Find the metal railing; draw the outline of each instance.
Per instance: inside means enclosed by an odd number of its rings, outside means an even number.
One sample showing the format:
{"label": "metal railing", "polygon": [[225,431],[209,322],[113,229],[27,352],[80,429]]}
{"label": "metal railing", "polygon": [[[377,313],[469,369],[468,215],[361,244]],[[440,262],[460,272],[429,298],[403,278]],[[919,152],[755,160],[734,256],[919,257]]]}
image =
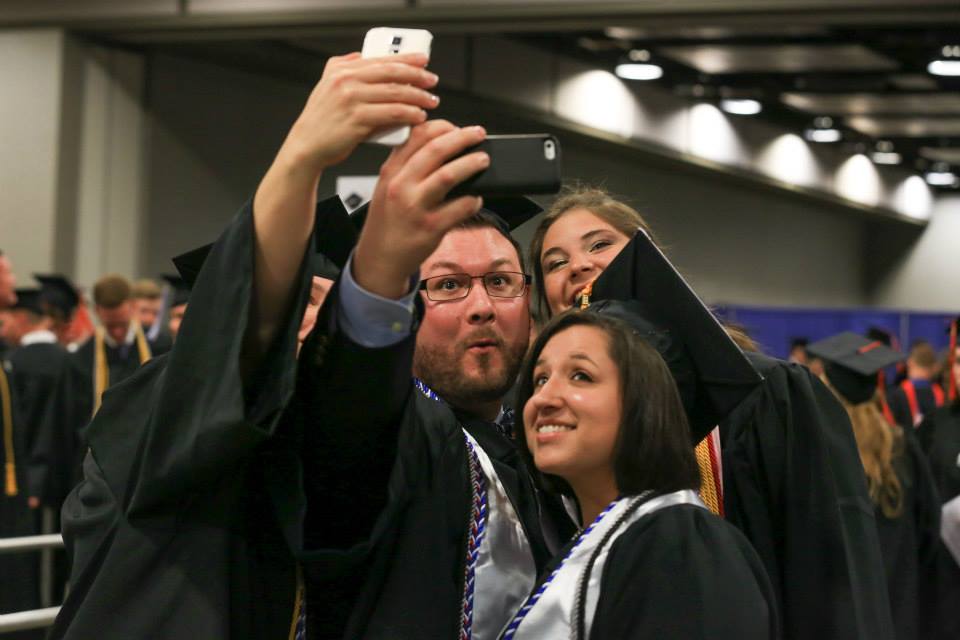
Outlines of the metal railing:
{"label": "metal railing", "polygon": [[51,548],[59,548],[63,546],[63,540],[61,534],[48,534],[44,535],[39,535],[8,538],[0,538],[0,553],[9,553],[44,549]]}
{"label": "metal railing", "polygon": [[[40,609],[4,614],[0,614],[0,634],[16,631],[33,629],[46,627],[52,625],[61,607],[48,607]],[[40,535],[0,539],[0,554],[24,552],[38,550],[52,550],[63,546],[63,540],[61,534]]]}
{"label": "metal railing", "polygon": [[47,608],[6,614],[0,614],[0,634],[18,631],[48,627],[52,625],[60,609],[60,606]]}

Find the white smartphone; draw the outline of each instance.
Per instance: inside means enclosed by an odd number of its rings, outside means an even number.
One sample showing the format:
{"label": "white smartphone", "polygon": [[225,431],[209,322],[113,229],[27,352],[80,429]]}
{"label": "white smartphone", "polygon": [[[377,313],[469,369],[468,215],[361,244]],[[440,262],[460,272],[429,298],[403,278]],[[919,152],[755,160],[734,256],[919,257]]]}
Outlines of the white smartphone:
{"label": "white smartphone", "polygon": [[[433,36],[429,31],[420,29],[379,27],[370,29],[366,34],[361,54],[363,58],[382,57],[390,55],[413,53],[425,53],[429,58]],[[366,141],[387,146],[397,146],[403,144],[408,139],[410,131],[409,125],[378,132]]]}

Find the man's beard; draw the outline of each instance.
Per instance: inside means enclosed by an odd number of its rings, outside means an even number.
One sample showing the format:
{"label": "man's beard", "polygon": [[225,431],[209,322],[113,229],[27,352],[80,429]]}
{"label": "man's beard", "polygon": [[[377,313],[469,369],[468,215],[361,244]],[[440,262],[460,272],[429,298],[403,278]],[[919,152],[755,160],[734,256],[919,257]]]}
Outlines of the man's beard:
{"label": "man's beard", "polygon": [[[478,405],[501,400],[514,385],[527,348],[526,339],[514,344],[508,344],[491,331],[479,331],[451,346],[417,344],[414,356],[413,371],[425,384],[452,406],[469,409]],[[497,340],[497,347],[495,351],[474,356],[475,366],[468,375],[462,364],[468,345],[479,339]]]}

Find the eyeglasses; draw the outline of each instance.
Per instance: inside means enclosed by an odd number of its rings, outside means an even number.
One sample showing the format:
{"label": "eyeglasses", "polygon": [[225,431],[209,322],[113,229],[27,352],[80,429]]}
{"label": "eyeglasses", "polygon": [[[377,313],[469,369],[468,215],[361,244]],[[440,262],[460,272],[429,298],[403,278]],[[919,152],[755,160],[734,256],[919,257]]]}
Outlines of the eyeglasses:
{"label": "eyeglasses", "polygon": [[491,297],[506,298],[512,298],[522,296],[526,287],[531,281],[530,276],[519,272],[495,271],[476,276],[472,276],[465,273],[454,273],[431,277],[421,281],[419,288],[426,292],[427,297],[433,301],[448,301],[466,298],[472,288],[474,279],[481,279],[486,291]]}

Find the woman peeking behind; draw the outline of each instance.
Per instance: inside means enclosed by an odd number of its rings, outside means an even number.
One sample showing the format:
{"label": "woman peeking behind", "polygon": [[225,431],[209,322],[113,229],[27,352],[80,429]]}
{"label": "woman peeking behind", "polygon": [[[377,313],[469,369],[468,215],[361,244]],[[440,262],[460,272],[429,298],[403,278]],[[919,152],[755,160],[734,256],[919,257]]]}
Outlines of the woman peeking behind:
{"label": "woman peeking behind", "polygon": [[576,510],[583,529],[556,556],[524,605],[502,634],[503,639],[595,638],[769,639],[777,636],[777,620],[771,586],[757,555],[740,531],[707,511],[697,494],[701,476],[690,443],[689,428],[677,388],[663,359],[630,322],[628,314],[611,315],[589,311],[564,313],[552,320],[537,338],[521,376],[517,406],[522,408],[521,453],[537,468],[542,485],[569,498],[566,502]]}

